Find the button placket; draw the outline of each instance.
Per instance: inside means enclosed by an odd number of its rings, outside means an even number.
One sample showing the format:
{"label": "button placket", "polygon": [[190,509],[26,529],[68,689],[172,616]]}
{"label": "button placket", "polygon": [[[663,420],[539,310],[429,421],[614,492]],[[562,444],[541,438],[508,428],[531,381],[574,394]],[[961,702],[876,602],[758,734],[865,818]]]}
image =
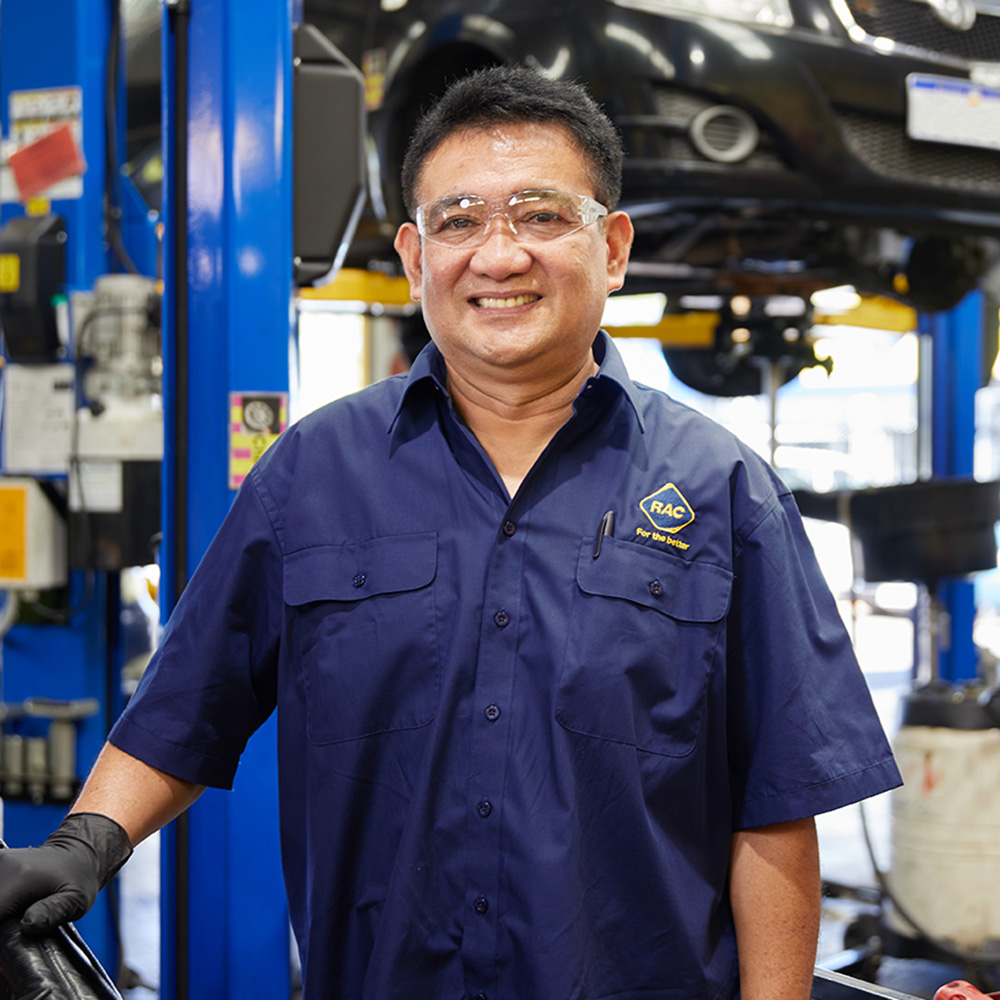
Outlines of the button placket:
{"label": "button placket", "polygon": [[[475,797],[468,799],[467,819],[468,855],[466,894],[467,917],[463,935],[463,958],[470,983],[488,985],[495,975],[499,913],[502,821],[500,790],[504,789],[511,718],[507,711],[513,703],[518,640],[517,616],[523,599],[523,571],[527,542],[526,520],[516,521],[505,513],[498,518],[481,613],[474,693],[478,722],[474,724],[470,754],[472,771],[478,775]],[[480,995],[472,991],[469,1000]]]}

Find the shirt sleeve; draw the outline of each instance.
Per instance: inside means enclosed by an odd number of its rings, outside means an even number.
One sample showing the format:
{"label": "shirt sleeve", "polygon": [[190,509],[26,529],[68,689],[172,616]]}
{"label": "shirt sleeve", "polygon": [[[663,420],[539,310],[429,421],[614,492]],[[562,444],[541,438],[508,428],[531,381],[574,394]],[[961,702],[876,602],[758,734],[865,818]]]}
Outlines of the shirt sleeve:
{"label": "shirt sleeve", "polygon": [[823,578],[791,496],[784,493],[741,543],[737,552],[733,599],[728,624],[727,701],[731,791],[736,829],[741,829],[801,818],[834,809],[899,785],[901,780],[835,602]]}
{"label": "shirt sleeve", "polygon": [[239,758],[248,739],[273,711],[276,700],[276,675],[282,604],[282,558],[275,531],[261,492],[252,474],[243,484],[226,519],[202,559],[169,620],[162,639],[136,691],[108,738],[115,746],[150,765],[182,779],[223,788],[231,788]]}

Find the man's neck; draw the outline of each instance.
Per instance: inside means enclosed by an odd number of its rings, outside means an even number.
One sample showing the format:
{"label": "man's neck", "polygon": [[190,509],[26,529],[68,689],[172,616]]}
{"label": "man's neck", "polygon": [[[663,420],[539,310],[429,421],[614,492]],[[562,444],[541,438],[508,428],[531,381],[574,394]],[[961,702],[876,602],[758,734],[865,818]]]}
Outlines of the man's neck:
{"label": "man's neck", "polygon": [[449,368],[448,386],[455,408],[491,458],[511,497],[516,493],[526,475],[560,427],[572,416],[574,400],[588,378],[597,373],[599,367],[589,353],[581,368],[566,379],[558,379],[540,386],[514,382],[508,384],[469,378]]}

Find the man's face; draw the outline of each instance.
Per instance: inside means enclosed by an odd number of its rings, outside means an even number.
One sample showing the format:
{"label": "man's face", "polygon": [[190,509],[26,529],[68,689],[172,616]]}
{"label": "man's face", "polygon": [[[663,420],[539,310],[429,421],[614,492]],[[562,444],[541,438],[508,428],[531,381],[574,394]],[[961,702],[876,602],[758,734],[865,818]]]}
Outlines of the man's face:
{"label": "man's face", "polygon": [[[607,294],[623,284],[631,238],[631,225],[621,212],[549,242],[519,242],[502,217],[491,220],[486,241],[477,247],[443,246],[420,238],[412,222],[402,225],[395,243],[410,283],[412,297],[421,301],[426,325],[450,366],[469,376],[519,380],[550,377],[579,370],[597,333]],[[420,205],[455,195],[478,195],[487,200],[504,200],[517,191],[544,189],[594,197],[583,154],[565,128],[524,122],[487,131],[463,131],[444,139],[425,162],[416,191]]]}

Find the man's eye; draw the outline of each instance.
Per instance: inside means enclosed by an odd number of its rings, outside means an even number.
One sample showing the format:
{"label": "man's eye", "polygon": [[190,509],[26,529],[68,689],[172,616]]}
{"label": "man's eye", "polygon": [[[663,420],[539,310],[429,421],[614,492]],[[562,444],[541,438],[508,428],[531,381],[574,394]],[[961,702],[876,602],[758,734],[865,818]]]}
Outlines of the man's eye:
{"label": "man's eye", "polygon": [[456,216],[442,220],[437,231],[458,230],[469,228],[477,224],[473,218]]}
{"label": "man's eye", "polygon": [[519,221],[519,225],[536,231],[557,232],[569,228],[572,224],[570,215],[557,209],[549,208],[533,210],[525,213]]}
{"label": "man's eye", "polygon": [[550,210],[534,211],[528,214],[524,221],[533,224],[558,223],[565,221],[558,211]]}

